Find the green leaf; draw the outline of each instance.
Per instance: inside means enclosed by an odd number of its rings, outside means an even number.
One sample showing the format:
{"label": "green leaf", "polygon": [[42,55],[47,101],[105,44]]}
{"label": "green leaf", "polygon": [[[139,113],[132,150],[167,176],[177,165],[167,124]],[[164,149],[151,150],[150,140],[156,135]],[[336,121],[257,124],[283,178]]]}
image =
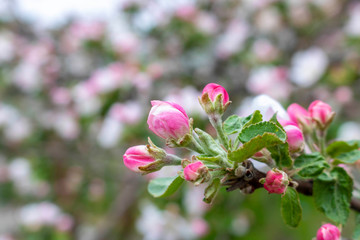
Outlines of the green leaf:
{"label": "green leaf", "polygon": [[241,117],[237,115],[233,115],[227,118],[224,123],[224,129],[225,133],[229,135],[232,134],[241,132],[242,128],[243,128],[262,121],[262,116],[260,112],[261,111],[256,110],[255,112],[250,115],[246,117]]}
{"label": "green leaf", "polygon": [[237,115],[233,115],[229,117],[224,121],[224,130],[227,135],[234,134],[232,133],[240,132],[243,125],[241,119],[242,118]]}
{"label": "green leaf", "polygon": [[260,122],[255,124],[254,124],[247,127],[244,127],[239,135],[239,140],[244,143],[245,143],[258,136],[260,136],[264,134],[265,133],[271,133],[275,135],[281,142],[285,143],[286,141],[286,133],[280,128],[275,124],[270,122]]}
{"label": "green leaf", "polygon": [[343,153],[337,156],[333,163],[334,164],[336,165],[340,163],[352,164],[359,160],[360,160],[360,150],[356,150],[358,149],[352,151],[344,153]]}
{"label": "green leaf", "polygon": [[277,117],[277,113],[275,113],[269,121],[276,124],[276,125],[284,131],[285,131],[282,125],[278,122]]}
{"label": "green leaf", "polygon": [[291,167],[293,163],[289,153],[289,148],[288,143],[283,143],[285,144],[279,144],[275,146],[270,147],[266,148],[270,151],[271,155],[271,156],[275,161],[277,166],[282,167]]}
{"label": "green leaf", "polygon": [[358,142],[354,141],[349,142],[341,141],[337,141],[332,143],[326,148],[326,153],[333,158],[343,153],[345,153],[359,148],[359,146]]}
{"label": "green leaf", "polygon": [[148,185],[148,191],[152,196],[157,198],[160,197],[166,197],[172,195],[180,186],[183,183],[184,179],[179,176],[174,177],[158,178],[157,178],[150,181]]}
{"label": "green leaf", "polygon": [[286,224],[292,227],[297,227],[299,224],[301,220],[302,216],[302,209],[300,203],[299,197],[297,191],[291,187],[288,187],[284,195],[281,199],[281,214],[283,219],[285,223]]}
{"label": "green leaf", "polygon": [[209,134],[204,131],[200,129],[196,128],[195,131],[198,135],[201,142],[201,145],[204,149],[207,154],[216,156],[225,154],[225,152],[215,140]]}
{"label": "green leaf", "polygon": [[353,183],[351,178],[344,169],[339,167],[335,167],[330,173],[322,173],[314,182],[313,189],[313,193],[316,205],[318,209],[322,212],[330,219],[339,224],[345,224],[349,215],[350,209],[350,204],[352,193],[352,189]]}
{"label": "green leaf", "polygon": [[355,225],[355,229],[353,235],[353,239],[356,240],[360,240],[360,213],[357,213],[356,216]]}
{"label": "green leaf", "polygon": [[220,179],[218,178],[214,178],[212,182],[209,184],[205,190],[204,195],[204,199],[202,200],[206,203],[211,204],[213,200],[216,196],[220,188]]}
{"label": "green leaf", "polygon": [[200,160],[204,163],[209,167],[216,166],[217,168],[219,164],[220,166],[223,158],[223,157],[219,155],[215,156],[211,155],[198,155],[195,157],[199,160]]}
{"label": "green leaf", "polygon": [[294,167],[296,168],[300,168],[302,169],[298,172],[298,176],[299,175],[306,178],[307,177],[315,177],[321,174],[325,168],[330,167],[330,166],[326,161],[324,157],[320,154],[320,153],[317,152],[309,154],[304,154],[295,159]]}
{"label": "green leaf", "polygon": [[262,135],[258,135],[242,145],[240,148],[234,151],[228,153],[228,159],[229,159],[236,162],[241,162],[251,157],[256,153],[265,147],[268,147],[283,143],[277,136],[276,134],[267,132]]}
{"label": "green leaf", "polygon": [[243,128],[247,127],[254,124],[261,122],[263,120],[262,117],[262,116],[259,110],[256,110],[256,111],[242,120],[243,124]]}

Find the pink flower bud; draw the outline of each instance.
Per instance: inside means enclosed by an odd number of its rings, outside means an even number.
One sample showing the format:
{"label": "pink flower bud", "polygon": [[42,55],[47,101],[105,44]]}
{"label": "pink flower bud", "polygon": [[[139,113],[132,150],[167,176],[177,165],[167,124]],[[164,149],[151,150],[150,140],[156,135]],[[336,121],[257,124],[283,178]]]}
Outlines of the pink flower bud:
{"label": "pink flower bud", "polygon": [[275,169],[268,171],[265,179],[264,188],[270,193],[283,194],[286,190],[287,187],[289,183],[288,177],[286,173],[282,171]]}
{"label": "pink flower bud", "polygon": [[340,238],[341,234],[339,229],[335,226],[331,224],[325,224],[320,227],[321,228],[317,231],[317,235],[316,240],[340,240]]}
{"label": "pink flower bud", "polygon": [[201,175],[202,170],[207,167],[200,161],[198,161],[193,163],[192,163],[188,165],[184,168],[184,174],[185,180],[195,182],[193,181],[197,181]]}
{"label": "pink flower bud", "polygon": [[319,100],[316,100],[311,103],[308,109],[311,117],[314,121],[321,125],[322,128],[324,128],[328,126],[332,120],[335,113],[332,110],[331,106]]}
{"label": "pink flower bud", "polygon": [[287,142],[289,146],[289,151],[292,152],[297,152],[303,150],[304,146],[304,139],[302,131],[297,127],[293,125],[288,125],[284,127],[284,129],[287,135]]}
{"label": "pink flower bud", "polygon": [[219,94],[222,94],[223,98],[223,105],[224,105],[229,102],[229,97],[227,91],[220,85],[213,83],[209,83],[211,84],[207,84],[203,90],[202,94],[208,93],[209,96],[211,101],[214,102],[216,98]]}
{"label": "pink flower bud", "polygon": [[290,118],[293,122],[295,122],[300,126],[306,125],[310,124],[310,115],[308,111],[301,106],[295,103],[292,103],[287,109],[288,114]]}
{"label": "pink flower bud", "polygon": [[155,161],[155,160],[150,154],[147,149],[147,145],[139,145],[137,146],[129,147],[123,156],[123,160],[126,167],[135,172],[142,172],[139,168],[147,165]]}
{"label": "pink flower bud", "polygon": [[154,100],[156,101],[151,101],[152,107],[149,114],[147,122],[151,131],[153,131],[155,134],[164,139],[173,139],[178,140],[182,138],[190,132],[190,124],[189,119],[184,109],[179,105],[174,103],[162,101]]}

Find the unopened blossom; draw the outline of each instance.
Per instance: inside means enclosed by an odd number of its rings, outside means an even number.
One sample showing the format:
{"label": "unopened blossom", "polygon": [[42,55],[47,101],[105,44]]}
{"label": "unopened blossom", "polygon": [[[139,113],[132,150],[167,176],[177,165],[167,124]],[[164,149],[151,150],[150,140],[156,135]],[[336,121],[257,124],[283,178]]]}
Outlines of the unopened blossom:
{"label": "unopened blossom", "polygon": [[326,128],[331,122],[335,114],[335,112],[333,112],[331,106],[319,100],[315,100],[317,101],[312,102],[309,107],[309,112],[312,119],[314,121],[318,124],[319,124],[321,128]]}
{"label": "unopened blossom", "polygon": [[190,181],[197,181],[201,176],[203,171],[206,167],[201,161],[197,161],[197,162],[192,163],[188,165],[184,168],[184,174],[185,180]]}
{"label": "unopened blossom", "polygon": [[149,153],[146,145],[138,145],[136,146],[130,147],[125,153],[123,156],[124,165],[131,170],[135,172],[142,172],[139,168],[139,167],[143,167],[155,161],[154,157]]}
{"label": "unopened blossom", "polygon": [[325,71],[328,65],[329,60],[325,52],[321,49],[317,47],[312,47],[312,48],[302,51],[295,53],[292,59],[292,64],[290,73],[290,77],[293,82],[302,87],[309,87],[314,84],[318,81]]}
{"label": "unopened blossom", "polygon": [[303,150],[304,146],[304,137],[302,132],[301,129],[296,126],[292,125],[288,125],[284,127],[287,137],[287,142],[289,146],[289,151],[292,152],[297,152]]}
{"label": "unopened blossom", "polygon": [[287,108],[287,112],[291,120],[296,123],[301,127],[305,125],[309,125],[310,123],[310,115],[308,111],[298,104],[294,103]]}
{"label": "unopened blossom", "polygon": [[264,184],[264,188],[270,193],[282,194],[286,191],[287,187],[289,184],[289,180],[287,175],[285,172],[275,169],[268,171],[266,176]]}
{"label": "unopened blossom", "polygon": [[164,139],[169,139],[178,140],[182,138],[190,132],[190,122],[188,117],[186,113],[183,108],[179,105],[174,103],[156,100],[151,102],[152,106],[148,118],[147,122],[150,130],[160,137]]}
{"label": "unopened blossom", "polygon": [[209,96],[212,102],[214,102],[216,99],[218,95],[222,94],[223,98],[222,99],[224,105],[229,102],[229,96],[225,88],[218,84],[212,83],[210,83],[205,86],[202,93],[203,94],[207,93]]}
{"label": "unopened blossom", "polygon": [[335,226],[331,224],[323,224],[317,232],[316,239],[317,240],[340,240],[341,234],[339,229]]}

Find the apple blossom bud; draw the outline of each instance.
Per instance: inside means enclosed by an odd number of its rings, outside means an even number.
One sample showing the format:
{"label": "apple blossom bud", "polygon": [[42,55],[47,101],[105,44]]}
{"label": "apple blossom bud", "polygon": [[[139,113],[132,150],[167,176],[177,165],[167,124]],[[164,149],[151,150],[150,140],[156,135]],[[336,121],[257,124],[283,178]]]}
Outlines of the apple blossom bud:
{"label": "apple blossom bud", "polygon": [[174,103],[162,101],[154,100],[156,101],[151,101],[152,107],[149,114],[147,122],[151,131],[152,131],[161,138],[166,139],[180,140],[186,135],[190,133],[190,121],[184,109],[179,105]]}
{"label": "apple blossom bud", "polygon": [[320,227],[320,228],[317,232],[316,240],[340,240],[341,234],[339,229],[335,226],[331,224],[325,224]]}
{"label": "apple blossom bud", "polygon": [[273,170],[268,171],[265,180],[264,178],[259,181],[264,184],[264,188],[270,193],[282,194],[286,191],[288,184],[289,186],[289,181],[288,177],[286,173],[280,170],[274,168]]}
{"label": "apple blossom bud", "polygon": [[135,172],[144,172],[139,169],[139,167],[143,167],[155,161],[155,160],[148,151],[148,149],[146,145],[139,145],[137,146],[129,147],[123,156],[123,160],[126,167]]}
{"label": "apple blossom bud", "polygon": [[[184,169],[184,179],[188,181],[201,183],[205,181],[208,181],[210,176],[209,175],[208,169],[201,161],[197,161],[187,165]],[[198,181],[201,180],[200,182]]]}
{"label": "apple blossom bud", "polygon": [[308,111],[298,104],[294,103],[287,108],[287,110],[288,114],[291,120],[296,123],[303,129],[308,127],[310,123],[310,115]]}
{"label": "apple blossom bud", "polygon": [[331,106],[319,100],[316,100],[311,103],[308,109],[312,120],[316,122],[316,123],[322,130],[328,127],[328,126],[332,121],[335,114],[335,112],[333,112]]}
{"label": "apple blossom bud", "polygon": [[220,85],[213,83],[209,83],[211,84],[207,84],[204,88],[202,94],[208,93],[209,96],[212,102],[215,102],[217,96],[221,94],[223,95],[222,101],[224,106],[228,101],[229,103],[229,97],[227,91]]}
{"label": "apple blossom bud", "polygon": [[213,83],[211,83],[206,85],[202,92],[202,96],[199,99],[201,105],[207,114],[212,114],[216,113],[222,115],[223,113],[231,102],[229,100],[229,96],[226,90],[220,85]]}
{"label": "apple blossom bud", "polygon": [[304,146],[304,137],[302,132],[301,129],[293,125],[288,125],[284,127],[287,137],[287,142],[289,146],[289,151],[292,152],[298,152],[303,150]]}

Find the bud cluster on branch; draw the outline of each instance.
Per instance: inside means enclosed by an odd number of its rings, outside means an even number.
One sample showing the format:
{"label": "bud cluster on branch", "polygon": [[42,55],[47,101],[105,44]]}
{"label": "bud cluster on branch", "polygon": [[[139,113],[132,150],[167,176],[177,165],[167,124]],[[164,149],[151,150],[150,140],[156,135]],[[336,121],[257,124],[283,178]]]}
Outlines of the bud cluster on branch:
{"label": "bud cluster on branch", "polygon": [[[353,164],[360,159],[360,141],[332,141],[329,145],[326,136],[326,132],[335,115],[330,105],[316,99],[307,109],[295,103],[291,104],[287,110],[287,117],[278,117],[276,113],[268,120],[257,110],[248,116],[231,115],[224,122],[222,117],[231,102],[227,92],[222,86],[211,82],[204,88],[199,100],[200,104],[208,116],[210,122],[216,131],[217,138],[198,128],[193,129],[193,121],[178,104],[156,100],[151,102],[152,106],[147,122],[151,131],[165,140],[168,147],[190,149],[191,158],[184,158],[168,153],[163,149],[157,146],[149,139],[149,144],[130,147],[123,156],[125,166],[134,171],[146,174],[160,170],[164,166],[176,165],[182,166],[182,170],[176,176],[151,180],[148,187],[149,193],[155,197],[165,197],[175,192],[185,180],[196,185],[207,184],[203,200],[207,203],[213,202],[220,188],[226,185],[228,191],[239,189],[244,193],[250,194],[255,190],[262,187],[269,192],[281,195],[281,212],[285,223],[292,227],[298,227],[302,217],[302,210],[298,192],[313,196],[318,209],[337,225],[326,224],[321,227],[317,234],[317,240],[326,239],[333,240],[340,239],[340,229],[348,219],[350,208],[357,209],[353,207],[353,201],[357,199],[352,198],[353,180],[344,166]],[[256,170],[253,164],[254,160],[268,165],[267,173]]]}

